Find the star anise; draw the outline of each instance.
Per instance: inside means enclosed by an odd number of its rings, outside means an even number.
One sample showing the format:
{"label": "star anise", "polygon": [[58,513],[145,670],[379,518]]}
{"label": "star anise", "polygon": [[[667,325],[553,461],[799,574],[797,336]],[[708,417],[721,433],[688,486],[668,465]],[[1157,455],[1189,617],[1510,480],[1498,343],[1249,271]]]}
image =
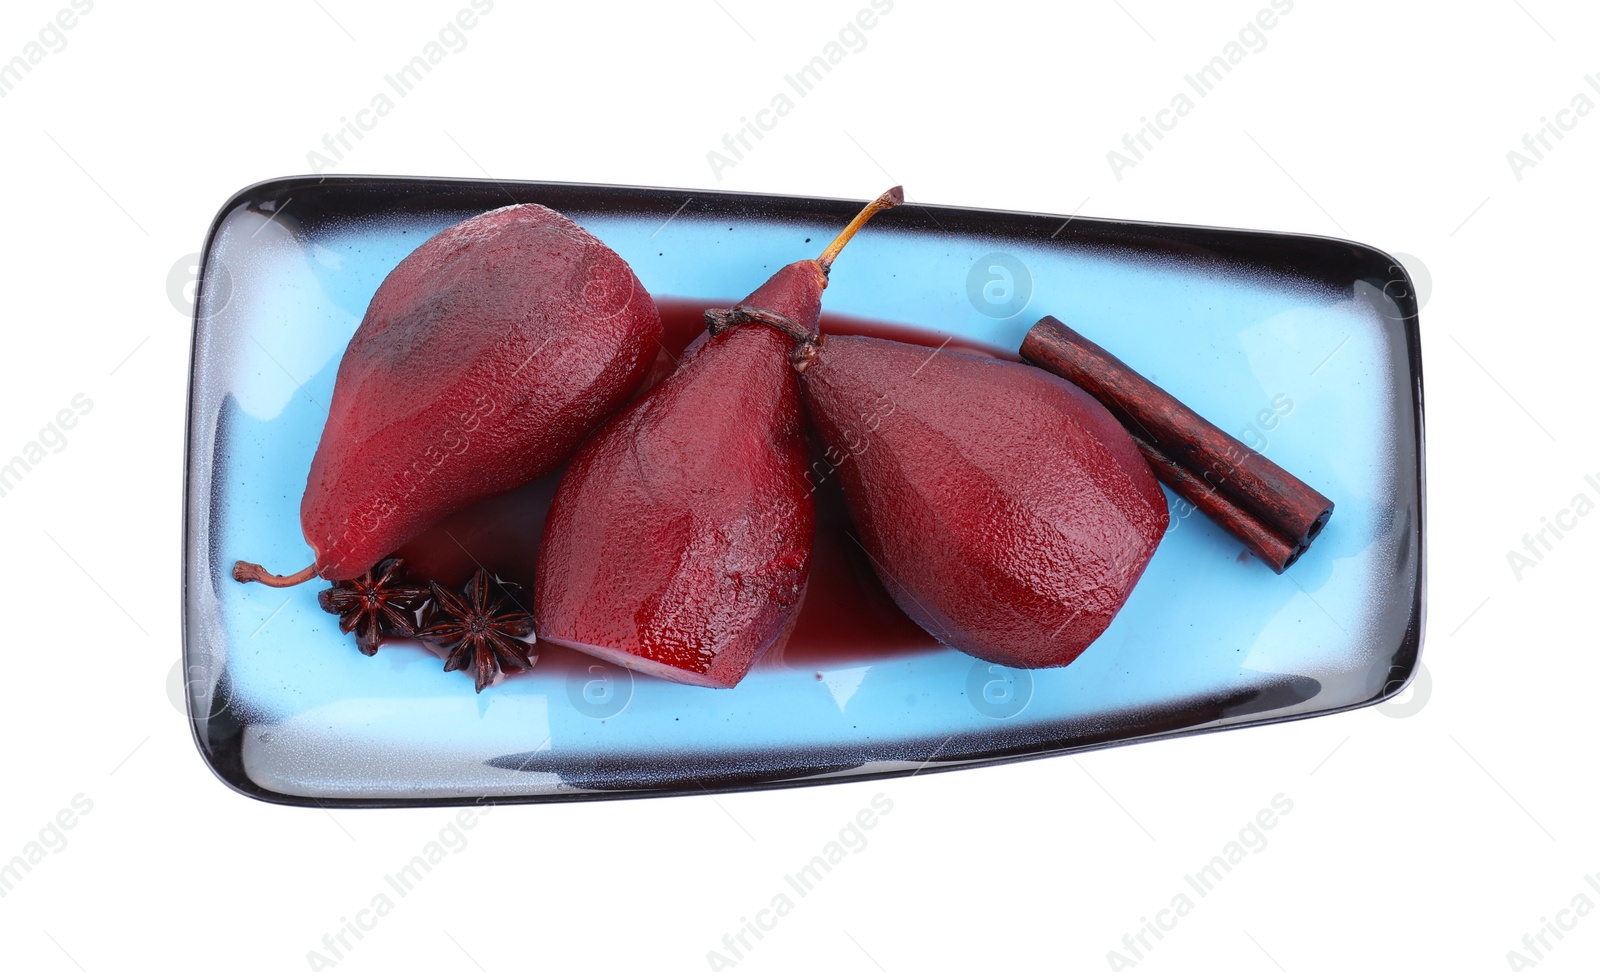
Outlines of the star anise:
{"label": "star anise", "polygon": [[477,693],[481,692],[502,671],[531,669],[538,657],[531,643],[520,640],[534,635],[534,624],[531,615],[519,607],[500,583],[480,567],[460,594],[434,583],[430,584],[432,598],[419,636],[436,642],[449,650],[444,671],[456,671],[472,665]]}
{"label": "star anise", "polygon": [[359,579],[338,582],[318,594],[318,601],[323,610],[339,616],[339,629],[345,633],[355,632],[359,649],[364,655],[374,655],[380,644],[388,638],[414,636],[417,632],[415,611],[423,605],[429,594],[428,588],[403,582],[401,578],[402,561],[396,557],[383,560]]}

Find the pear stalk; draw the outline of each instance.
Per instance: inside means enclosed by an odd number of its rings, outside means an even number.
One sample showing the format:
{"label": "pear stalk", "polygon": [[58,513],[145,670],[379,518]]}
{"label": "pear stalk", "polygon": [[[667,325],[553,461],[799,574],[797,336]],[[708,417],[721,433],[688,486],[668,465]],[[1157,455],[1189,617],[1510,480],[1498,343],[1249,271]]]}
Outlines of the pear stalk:
{"label": "pear stalk", "polygon": [[241,583],[258,583],[275,588],[285,588],[299,585],[316,577],[315,564],[309,565],[296,573],[288,575],[277,575],[270,572],[260,565],[240,560],[236,562],[232,570],[233,579]]}
{"label": "pear stalk", "polygon": [[886,191],[870,203],[842,230],[815,261],[825,275],[830,271],[832,262],[861,227],[878,213],[894,207],[904,201],[903,187],[897,186]]}

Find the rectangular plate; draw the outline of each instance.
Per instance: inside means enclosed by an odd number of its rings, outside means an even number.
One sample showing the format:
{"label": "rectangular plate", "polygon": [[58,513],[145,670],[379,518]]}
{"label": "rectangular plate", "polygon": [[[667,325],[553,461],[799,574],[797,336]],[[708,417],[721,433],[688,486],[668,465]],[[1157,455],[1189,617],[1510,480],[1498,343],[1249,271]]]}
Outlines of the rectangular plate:
{"label": "rectangular plate", "polygon": [[[711,792],[827,782],[969,766],[1326,713],[1375,703],[1400,691],[1418,665],[1424,600],[1422,390],[1415,296],[1397,260],[1364,245],[1318,237],[911,205],[880,215],[842,257],[824,301],[829,311],[1013,352],[1037,317],[1053,313],[1336,501],[1332,523],[1296,567],[1278,577],[1203,517],[1175,503],[1171,529],[1116,622],[1067,668],[1014,672],[935,645],[883,653],[846,642],[763,660],[737,688],[720,692],[643,678],[549,646],[538,666],[480,694],[419,645],[395,644],[366,659],[316,603],[317,583],[283,591],[234,583],[227,570],[240,557],[291,570],[309,560],[297,512],[341,354],[384,275],[432,233],[469,216],[514,202],[539,202],[570,216],[623,255],[652,294],[728,306],[786,263],[812,256],[858,210],[859,202],[644,188],[367,177],[304,177],[265,182],[242,191],[221,209],[205,244],[196,314],[188,422],[184,578],[185,657],[193,733],[207,762],[226,784],[258,799],[295,804],[366,806],[538,801]],[[829,610],[814,581],[806,615]]]}

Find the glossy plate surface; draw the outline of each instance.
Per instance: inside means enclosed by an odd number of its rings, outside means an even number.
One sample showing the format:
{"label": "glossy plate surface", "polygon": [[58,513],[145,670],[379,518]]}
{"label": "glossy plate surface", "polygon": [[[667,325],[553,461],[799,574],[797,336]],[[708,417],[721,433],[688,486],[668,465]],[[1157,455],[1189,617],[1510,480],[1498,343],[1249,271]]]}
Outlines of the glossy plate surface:
{"label": "glossy plate surface", "polygon": [[[1247,556],[1237,542],[1175,500],[1172,527],[1122,613],[1099,640],[1068,668],[1016,673],[904,635],[904,624],[851,592],[871,583],[828,517],[797,642],[730,691],[711,691],[635,676],[551,646],[537,667],[478,694],[417,643],[390,645],[366,659],[315,602],[320,583],[283,591],[232,582],[227,569],[240,557],[292,571],[311,559],[297,524],[299,503],[342,350],[387,271],[436,230],[512,201],[542,203],[569,215],[619,252],[657,298],[727,307],[785,263],[815,255],[860,202],[557,184],[334,177],[277,180],[241,191],[219,214],[203,253],[190,391],[184,579],[185,653],[195,739],[222,780],[250,796],[284,803],[366,805],[602,798],[783,786],[970,765],[1325,713],[1376,702],[1401,690],[1418,663],[1423,605],[1422,414],[1416,307],[1409,279],[1390,257],[1365,246],[1324,238],[909,205],[877,217],[839,260],[824,301],[830,313],[900,326],[935,348],[947,339],[1013,354],[1029,325],[1050,312],[1336,501],[1333,521],[1302,560],[1281,577]],[[449,537],[472,559],[529,558],[553,478],[502,502],[506,523],[463,520]]]}

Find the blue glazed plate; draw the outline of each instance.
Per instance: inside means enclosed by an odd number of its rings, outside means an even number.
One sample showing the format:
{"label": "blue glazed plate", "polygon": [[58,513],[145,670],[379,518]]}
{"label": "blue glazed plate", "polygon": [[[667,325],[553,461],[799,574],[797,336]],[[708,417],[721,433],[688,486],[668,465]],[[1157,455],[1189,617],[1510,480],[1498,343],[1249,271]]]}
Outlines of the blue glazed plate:
{"label": "blue glazed plate", "polygon": [[[222,207],[205,245],[196,315],[188,424],[184,581],[185,654],[194,737],[209,766],[232,788],[266,801],[364,806],[534,801],[696,793],[817,783],[970,766],[1201,731],[1277,722],[1372,704],[1400,691],[1418,664],[1423,609],[1422,390],[1415,296],[1397,261],[1365,245],[1316,237],[908,205],[877,217],[841,257],[825,300],[835,329],[857,318],[901,327],[914,339],[1014,353],[1028,327],[1046,312],[1057,316],[1336,501],[1335,517],[1305,557],[1281,577],[1242,553],[1241,545],[1175,499],[1170,530],[1116,622],[1072,666],[1013,672],[915,637],[849,555],[841,515],[824,496],[813,585],[793,643],[729,691],[667,684],[546,645],[540,664],[481,693],[418,643],[393,644],[367,659],[316,604],[317,583],[283,591],[232,582],[227,570],[240,557],[291,570],[311,559],[298,527],[298,506],[342,351],[384,275],[428,236],[463,218],[513,202],[539,202],[567,214],[619,252],[663,304],[731,305],[784,263],[812,256],[857,210],[859,202],[642,188],[363,177],[304,177],[250,186]],[[531,558],[554,476],[444,530],[465,556]]]}

